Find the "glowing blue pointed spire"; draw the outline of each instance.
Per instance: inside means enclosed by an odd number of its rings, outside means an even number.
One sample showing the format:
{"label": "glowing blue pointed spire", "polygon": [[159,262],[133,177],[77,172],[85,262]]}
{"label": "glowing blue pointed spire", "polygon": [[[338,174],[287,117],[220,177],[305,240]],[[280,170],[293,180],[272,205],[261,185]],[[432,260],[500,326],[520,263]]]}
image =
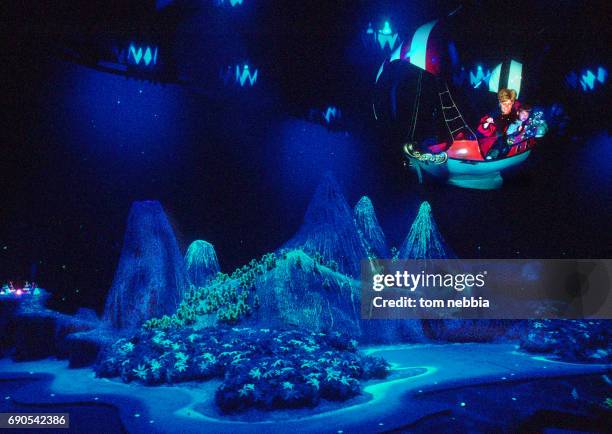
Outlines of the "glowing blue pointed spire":
{"label": "glowing blue pointed spire", "polygon": [[383,28],[380,32],[386,35],[390,35],[392,34],[392,30],[390,25],[388,21],[385,21]]}

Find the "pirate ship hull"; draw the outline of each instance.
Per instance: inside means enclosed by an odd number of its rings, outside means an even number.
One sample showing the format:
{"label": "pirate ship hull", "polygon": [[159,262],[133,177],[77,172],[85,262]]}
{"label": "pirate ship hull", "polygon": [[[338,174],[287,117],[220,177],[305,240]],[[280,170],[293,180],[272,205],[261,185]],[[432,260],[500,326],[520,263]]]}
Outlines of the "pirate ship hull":
{"label": "pirate ship hull", "polygon": [[456,140],[446,151],[439,151],[440,145],[433,146],[428,150],[440,152],[421,153],[406,145],[404,151],[410,168],[416,171],[420,183],[422,183],[424,174],[431,176],[439,180],[458,187],[485,190],[499,189],[503,183],[502,173],[522,164],[530,156],[531,148],[524,151],[499,160],[486,160],[482,157],[478,143],[474,140]]}

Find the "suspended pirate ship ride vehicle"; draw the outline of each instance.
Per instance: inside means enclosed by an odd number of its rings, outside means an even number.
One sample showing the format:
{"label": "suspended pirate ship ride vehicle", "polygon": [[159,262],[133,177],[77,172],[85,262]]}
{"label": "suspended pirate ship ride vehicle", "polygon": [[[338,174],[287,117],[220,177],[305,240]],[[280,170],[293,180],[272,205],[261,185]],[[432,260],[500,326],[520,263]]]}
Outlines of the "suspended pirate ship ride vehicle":
{"label": "suspended pirate ship ride vehicle", "polygon": [[[535,142],[535,137],[542,137],[546,127],[541,128],[524,141],[504,143],[507,147],[503,158],[493,159],[486,158],[488,152],[497,140],[507,140],[503,137],[478,137],[466,121],[448,86],[449,72],[444,70],[450,56],[443,49],[442,37],[431,35],[441,26],[438,19],[418,27],[411,40],[404,41],[381,66],[376,77],[377,84],[383,81],[382,77],[396,65],[401,64],[413,69],[418,68],[418,78],[416,82],[416,91],[410,124],[410,132],[408,141],[402,144],[407,166],[416,171],[421,184],[425,174],[459,187],[486,190],[499,188],[503,183],[502,173],[523,164],[530,155]],[[415,133],[419,117],[419,111],[422,101],[423,83],[428,76],[429,83],[434,82],[437,95],[436,108],[444,123],[448,140],[425,143],[415,140]],[[520,91],[522,64],[514,60],[497,65],[491,73],[488,84],[491,91],[496,92],[501,87],[508,87]],[[394,115],[397,108],[397,96],[398,80],[396,76],[391,86],[391,101]],[[373,105],[375,119],[379,117],[376,101]],[[544,124],[543,119],[539,118],[540,125]],[[500,82],[508,84],[501,86]]]}

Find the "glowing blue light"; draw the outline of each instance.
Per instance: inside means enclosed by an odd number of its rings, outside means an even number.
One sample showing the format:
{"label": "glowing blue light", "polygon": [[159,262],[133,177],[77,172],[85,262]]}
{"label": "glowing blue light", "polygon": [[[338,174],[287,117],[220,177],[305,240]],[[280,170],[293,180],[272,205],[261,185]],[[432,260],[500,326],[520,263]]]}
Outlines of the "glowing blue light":
{"label": "glowing blue light", "polygon": [[148,66],[152,58],[152,56],[151,52],[149,48],[148,47],[145,51],[144,58],[145,64]]}
{"label": "glowing blue light", "polygon": [[342,115],[341,111],[338,107],[330,105],[323,110],[315,108],[309,110],[308,119],[312,122],[319,123],[327,127],[334,127],[338,126],[337,122],[341,119]]}
{"label": "glowing blue light", "polygon": [[393,32],[390,25],[388,21],[385,21],[383,28],[378,31],[377,40],[379,44],[381,49],[384,50],[387,46],[391,50],[393,50],[398,40],[398,34]]}
{"label": "glowing blue light", "polygon": [[606,69],[600,66],[597,71],[597,76],[590,70],[588,70],[581,76],[580,81],[583,91],[589,91],[595,88],[596,81],[602,84],[606,81],[608,74]]}
{"label": "glowing blue light", "polygon": [[385,21],[383,29],[381,31],[383,34],[388,35],[392,34],[392,31],[390,25],[388,21]]}
{"label": "glowing blue light", "polygon": [[127,58],[128,62],[137,65],[141,65],[141,60],[144,66],[153,66],[157,64],[158,47],[142,46],[138,46],[131,42],[128,49],[128,56]]}
{"label": "glowing blue light", "polygon": [[607,70],[605,68],[601,67],[598,68],[597,80],[602,84],[606,81],[608,74]]}
{"label": "glowing blue light", "polygon": [[243,4],[243,0],[217,0],[217,2],[216,2],[218,6],[222,6],[227,3],[229,3],[231,7],[239,6]]}
{"label": "glowing blue light", "polygon": [[491,76],[491,70],[484,71],[481,65],[478,65],[475,73],[471,71],[469,72],[470,84],[474,89],[479,88],[481,84],[488,82]]}
{"label": "glowing blue light", "polygon": [[251,73],[249,67],[246,63],[244,66],[236,65],[235,70],[235,81],[243,88],[248,81],[252,87],[256,83],[258,76],[258,69],[256,69]]}
{"label": "glowing blue light", "polygon": [[583,90],[592,90],[594,89],[595,81],[596,76],[589,70],[587,70],[585,74],[583,74],[581,78],[580,83],[582,86]]}
{"label": "glowing blue light", "polygon": [[341,111],[335,107],[333,106],[329,106],[322,114],[327,124],[330,124],[333,120],[338,119],[341,117]]}
{"label": "glowing blue light", "polygon": [[574,89],[578,89],[578,83],[583,91],[586,92],[594,91],[598,84],[603,85],[607,80],[608,73],[606,68],[600,66],[597,69],[596,73],[589,69],[585,69],[583,73],[579,76],[575,71],[571,71],[566,77],[565,79],[568,85]]}
{"label": "glowing blue light", "polygon": [[366,31],[367,34],[374,34],[374,29],[372,28],[372,24],[370,21],[368,24],[368,27]]}

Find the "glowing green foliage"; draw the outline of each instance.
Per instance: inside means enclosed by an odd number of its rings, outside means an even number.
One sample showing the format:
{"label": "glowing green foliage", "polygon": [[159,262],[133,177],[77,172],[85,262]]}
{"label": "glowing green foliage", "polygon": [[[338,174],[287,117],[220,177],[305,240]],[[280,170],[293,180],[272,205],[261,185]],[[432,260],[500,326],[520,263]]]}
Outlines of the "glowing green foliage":
{"label": "glowing green foliage", "polygon": [[[237,322],[242,318],[248,315],[259,306],[259,300],[253,292],[254,284],[257,277],[276,267],[278,258],[274,252],[263,255],[259,260],[252,259],[249,264],[237,269],[230,275],[219,272],[210,283],[202,287],[191,286],[174,315],[151,319],[144,323],[144,328],[165,330],[186,325],[194,324],[201,315],[215,314],[219,322],[232,324]],[[283,257],[286,257],[286,252],[283,252]]]}
{"label": "glowing green foliage", "polygon": [[120,377],[124,382],[137,381],[151,385],[218,378],[224,380],[214,396],[217,403],[224,412],[234,412],[254,408],[264,409],[310,407],[317,404],[320,399],[345,400],[360,393],[360,379],[383,378],[388,374],[388,365],[384,360],[363,355],[357,351],[348,335],[333,333],[328,334],[295,330],[284,330],[217,327],[197,330],[190,326],[166,331],[141,330],[130,339],[122,339],[103,349],[95,373],[101,377]]}

